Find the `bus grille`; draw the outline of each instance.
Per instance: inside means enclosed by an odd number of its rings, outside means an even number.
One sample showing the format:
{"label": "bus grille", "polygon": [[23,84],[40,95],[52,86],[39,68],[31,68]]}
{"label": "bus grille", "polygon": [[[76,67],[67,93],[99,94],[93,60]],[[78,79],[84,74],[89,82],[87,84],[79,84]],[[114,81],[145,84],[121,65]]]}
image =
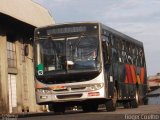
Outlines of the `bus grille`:
{"label": "bus grille", "polygon": [[75,91],[82,91],[86,89],[86,87],[77,87],[73,86],[75,87],[69,87],[66,89],[53,90],[53,91],[58,92],[67,92],[70,91],[68,92]]}
{"label": "bus grille", "polygon": [[72,90],[85,90],[86,87],[74,87],[72,88],[70,89]]}
{"label": "bus grille", "polygon": [[69,90],[67,89],[61,89],[59,90],[54,90],[52,91],[59,92],[64,92]]}
{"label": "bus grille", "polygon": [[78,98],[82,97],[82,94],[71,94],[69,95],[57,95],[57,98],[60,99],[67,99],[74,98]]}

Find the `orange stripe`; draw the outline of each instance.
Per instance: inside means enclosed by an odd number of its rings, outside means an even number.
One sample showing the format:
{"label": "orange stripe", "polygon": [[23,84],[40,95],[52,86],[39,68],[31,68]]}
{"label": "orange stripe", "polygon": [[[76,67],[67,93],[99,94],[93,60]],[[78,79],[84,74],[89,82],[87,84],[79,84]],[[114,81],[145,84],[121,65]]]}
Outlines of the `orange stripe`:
{"label": "orange stripe", "polygon": [[130,66],[131,70],[132,78],[134,84],[136,84],[136,77],[135,66],[132,65]]}
{"label": "orange stripe", "polygon": [[128,83],[127,75],[126,74],[124,83]]}
{"label": "orange stripe", "polygon": [[67,87],[63,86],[56,86],[52,85],[54,86],[49,86],[50,89],[56,90],[61,89],[65,89]]}
{"label": "orange stripe", "polygon": [[44,88],[44,85],[40,84],[36,84],[36,86],[34,87],[39,88]]}
{"label": "orange stripe", "polygon": [[144,68],[145,67],[141,68],[141,74],[140,75],[141,83],[144,84],[144,80],[145,72]]}
{"label": "orange stripe", "polygon": [[128,64],[125,65],[127,78],[128,79],[128,83],[132,83],[132,80],[130,67]]}
{"label": "orange stripe", "polygon": [[138,84],[141,84],[140,80],[140,76],[138,74],[137,76],[137,80]]}

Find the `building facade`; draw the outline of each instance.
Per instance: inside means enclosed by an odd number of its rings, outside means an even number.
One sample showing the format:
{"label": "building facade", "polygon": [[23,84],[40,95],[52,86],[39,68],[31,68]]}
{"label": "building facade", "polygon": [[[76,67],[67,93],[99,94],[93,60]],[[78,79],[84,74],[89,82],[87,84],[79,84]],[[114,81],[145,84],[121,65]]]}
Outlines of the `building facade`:
{"label": "building facade", "polygon": [[29,112],[35,112],[40,110],[38,104],[37,106],[35,98],[34,79],[34,73],[33,52],[33,39],[34,29],[37,27],[54,24],[54,20],[50,15],[47,10],[30,0],[13,0],[12,2],[9,0],[1,0],[0,3],[0,114],[12,113]]}
{"label": "building facade", "polygon": [[157,73],[157,75],[149,76],[148,78],[149,92],[147,96],[148,98],[148,104],[152,104],[156,105],[160,104],[160,73]]}
{"label": "building facade", "polygon": [[156,89],[160,87],[160,73],[157,73],[157,75],[149,76],[148,79],[148,84],[151,91]]}
{"label": "building facade", "polygon": [[156,105],[160,105],[160,86],[159,88],[148,93],[147,98],[148,96],[148,104]]}

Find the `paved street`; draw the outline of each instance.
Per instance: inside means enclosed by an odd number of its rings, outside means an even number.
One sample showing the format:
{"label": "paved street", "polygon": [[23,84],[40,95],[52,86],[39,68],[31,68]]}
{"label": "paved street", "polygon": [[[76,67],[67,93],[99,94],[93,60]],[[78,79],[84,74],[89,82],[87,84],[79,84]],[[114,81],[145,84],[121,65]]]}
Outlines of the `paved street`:
{"label": "paved street", "polygon": [[[30,117],[18,118],[18,120],[126,120],[124,119],[129,120],[160,120],[160,105],[143,105],[138,108],[132,109],[127,109],[119,108],[115,111],[117,112],[107,112],[103,109],[101,109],[97,112],[84,113],[81,111],[67,111],[65,114],[61,115],[49,114],[48,113],[41,115],[35,116],[37,115],[31,116],[33,115],[28,116]],[[10,120],[9,118],[8,120]]]}

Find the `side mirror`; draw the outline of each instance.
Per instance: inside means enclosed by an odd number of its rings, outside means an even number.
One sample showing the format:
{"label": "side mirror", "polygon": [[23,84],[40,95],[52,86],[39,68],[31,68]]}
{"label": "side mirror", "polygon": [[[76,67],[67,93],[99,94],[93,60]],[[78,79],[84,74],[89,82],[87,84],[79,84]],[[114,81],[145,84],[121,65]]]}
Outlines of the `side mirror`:
{"label": "side mirror", "polygon": [[29,55],[29,45],[25,45],[24,48],[24,55],[27,56]]}

